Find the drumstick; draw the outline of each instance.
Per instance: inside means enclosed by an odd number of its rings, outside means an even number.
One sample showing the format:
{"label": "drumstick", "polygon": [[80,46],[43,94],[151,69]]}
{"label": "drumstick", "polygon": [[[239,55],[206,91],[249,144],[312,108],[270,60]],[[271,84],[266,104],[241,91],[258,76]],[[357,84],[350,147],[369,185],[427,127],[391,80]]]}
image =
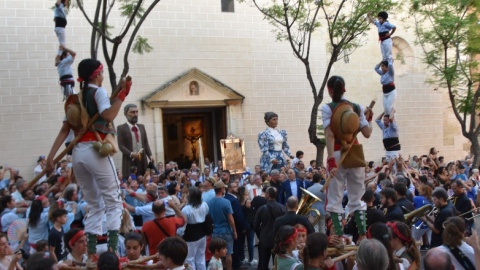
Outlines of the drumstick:
{"label": "drumstick", "polygon": [[[100,116],[101,115],[97,112],[90,120],[87,125],[86,128],[81,130],[70,144],[56,157],[53,161],[54,164],[58,163],[78,142],[83,136],[86,132]],[[28,189],[31,189],[46,172],[46,166],[33,180],[29,182],[28,187]],[[115,99],[118,94],[122,89],[122,83],[120,83],[117,87],[117,88],[112,94],[110,98],[110,102],[111,102]],[[126,80],[127,82],[131,81],[131,77],[127,76]]]}
{"label": "drumstick", "polygon": [[354,251],[351,251],[347,253],[337,257],[336,257],[331,260],[335,263],[339,261],[341,261],[351,256],[355,255],[357,251],[356,250],[352,250]]}
{"label": "drumstick", "polygon": [[[349,146],[345,152],[343,152],[338,163],[337,162],[337,167],[340,166],[350,151],[356,139],[357,133],[359,132],[355,133],[352,141],[349,145]],[[332,175],[330,174],[321,190],[321,192],[325,192],[326,188],[327,189],[330,182],[332,178]],[[367,108],[372,109],[376,102],[374,101],[376,100],[372,100],[370,104]],[[368,119],[369,118],[371,114],[371,110],[367,112],[368,113],[364,116]]]}
{"label": "drumstick", "polygon": [[149,265],[144,265],[136,264],[130,265],[132,264],[128,264],[127,266],[122,269],[126,270],[141,269],[160,269],[157,267],[159,266],[155,264]]}

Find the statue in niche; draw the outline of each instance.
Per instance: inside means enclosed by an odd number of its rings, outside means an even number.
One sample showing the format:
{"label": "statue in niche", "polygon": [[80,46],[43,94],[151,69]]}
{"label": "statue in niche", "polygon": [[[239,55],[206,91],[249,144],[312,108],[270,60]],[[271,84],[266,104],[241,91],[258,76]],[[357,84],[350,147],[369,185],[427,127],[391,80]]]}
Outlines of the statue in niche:
{"label": "statue in niche", "polygon": [[189,92],[190,96],[198,96],[199,94],[199,85],[197,81],[191,81],[189,85]]}

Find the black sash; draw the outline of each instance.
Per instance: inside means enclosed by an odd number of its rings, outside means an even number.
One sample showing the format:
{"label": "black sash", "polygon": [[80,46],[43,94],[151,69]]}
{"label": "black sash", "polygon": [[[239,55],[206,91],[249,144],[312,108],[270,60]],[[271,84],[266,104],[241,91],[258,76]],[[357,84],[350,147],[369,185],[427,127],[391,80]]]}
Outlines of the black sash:
{"label": "black sash", "polygon": [[387,151],[397,151],[401,150],[401,146],[399,142],[399,138],[397,137],[393,137],[395,138],[384,138],[383,141],[384,147],[386,150]]}
{"label": "black sash", "polygon": [[164,229],[159,223],[156,219],[153,220],[154,222],[157,226],[164,234],[166,237],[171,237],[171,235],[167,233]]}
{"label": "black sash", "polygon": [[385,85],[382,85],[382,89],[383,93],[386,93],[384,94],[391,92],[396,89],[395,86],[395,84],[389,84]]}
{"label": "black sash", "polygon": [[65,28],[67,24],[67,20],[65,18],[59,17],[55,17],[54,19],[55,23],[55,27],[58,27]]}
{"label": "black sash", "polygon": [[448,246],[444,245],[444,246],[448,248],[452,254],[461,265],[467,270],[475,270],[475,268],[472,263],[464,253],[457,247],[452,248]]}
{"label": "black sash", "polygon": [[384,31],[386,32],[379,32],[379,39],[382,41],[390,38],[390,35],[389,37],[385,37],[388,33],[389,35],[389,31]]}

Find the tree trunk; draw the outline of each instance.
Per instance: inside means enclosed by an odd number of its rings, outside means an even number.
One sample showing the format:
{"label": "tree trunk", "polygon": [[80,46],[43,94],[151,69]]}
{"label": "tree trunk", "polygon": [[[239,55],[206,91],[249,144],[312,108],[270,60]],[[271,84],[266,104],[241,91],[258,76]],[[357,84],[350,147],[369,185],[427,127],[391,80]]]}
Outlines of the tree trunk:
{"label": "tree trunk", "polygon": [[316,153],[316,157],[317,167],[322,166],[324,166],[323,161],[324,154],[324,150],[326,146],[323,142],[319,140],[319,143],[315,145],[317,151]]}
{"label": "tree trunk", "polygon": [[317,133],[317,124],[318,112],[318,108],[322,100],[323,99],[317,99],[314,103],[312,109],[310,123],[308,130],[310,142],[314,145],[315,145],[317,151],[316,154],[316,158],[317,166],[322,165],[323,165],[323,158],[325,146],[325,144],[318,138]]}
{"label": "tree trunk", "polygon": [[475,157],[473,161],[472,169],[473,168],[477,168],[479,167],[480,159],[480,143],[478,137],[474,135],[470,135],[468,138],[472,144],[471,149],[472,153]]}

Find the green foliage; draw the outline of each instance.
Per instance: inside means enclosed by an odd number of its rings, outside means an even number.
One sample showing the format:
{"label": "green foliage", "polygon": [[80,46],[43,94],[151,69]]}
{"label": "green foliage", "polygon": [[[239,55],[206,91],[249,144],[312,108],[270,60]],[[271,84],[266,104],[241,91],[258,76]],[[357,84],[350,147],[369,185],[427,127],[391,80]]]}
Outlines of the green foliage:
{"label": "green foliage", "polygon": [[[479,18],[479,1],[471,0],[441,0],[429,1],[411,0],[411,10],[414,15],[416,24],[417,42],[422,48],[424,52],[423,59],[433,73],[433,77],[428,82],[448,89],[449,93],[453,96],[452,107],[458,118],[465,122],[468,115],[472,114],[472,109],[478,108],[478,104],[473,104],[474,98],[474,92],[473,85],[479,82],[478,69],[478,62],[476,58],[480,51],[480,27],[477,23]],[[459,118],[462,113],[464,118]]]}
{"label": "green foliage", "polygon": [[322,140],[323,144],[326,144],[325,138],[325,134],[323,126],[323,124],[319,125],[317,125],[317,135],[321,142]]}
{"label": "green foliage", "polygon": [[148,53],[152,51],[153,49],[148,43],[148,39],[146,38],[142,38],[142,37],[138,35],[133,45],[132,50],[134,53],[143,54],[144,52]]}
{"label": "green foliage", "polygon": [[[109,30],[114,28],[114,26],[108,25],[108,21],[105,25],[105,28],[104,33],[109,37],[113,36],[112,35],[110,31]],[[102,23],[101,21],[97,23],[97,27],[100,29],[102,29]],[[100,36],[100,35],[98,32],[97,35],[98,39]]]}
{"label": "green foliage", "polygon": [[135,10],[138,4],[138,0],[123,0],[119,1],[121,4],[120,8],[121,14],[124,17],[131,18],[134,14],[133,25],[136,25],[137,19],[141,19],[145,10],[141,4],[136,14]]}

